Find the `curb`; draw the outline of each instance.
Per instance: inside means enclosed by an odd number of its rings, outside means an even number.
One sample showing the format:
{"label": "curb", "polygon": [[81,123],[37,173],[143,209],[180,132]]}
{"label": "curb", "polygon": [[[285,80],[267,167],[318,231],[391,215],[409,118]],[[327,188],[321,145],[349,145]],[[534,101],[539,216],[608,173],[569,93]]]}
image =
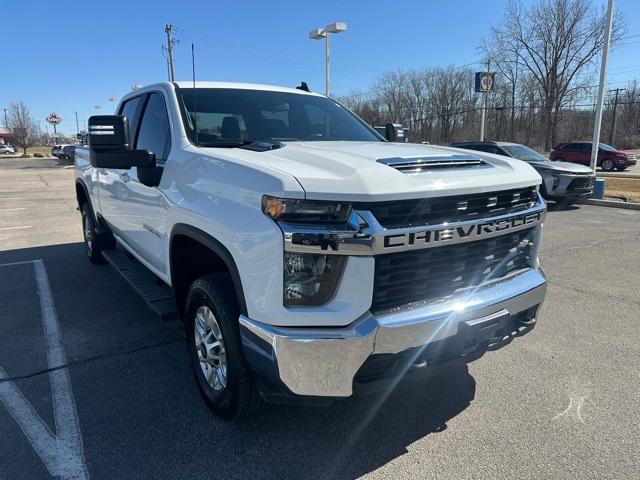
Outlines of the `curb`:
{"label": "curb", "polygon": [[622,172],[618,173],[602,173],[598,172],[597,174],[597,178],[612,178],[633,179],[640,179],[640,175],[638,174],[626,174]]}
{"label": "curb", "polygon": [[586,198],[588,199],[580,199],[575,203],[606,207],[626,209],[633,210],[640,210],[640,204],[636,203],[627,203],[619,201],[605,200]]}

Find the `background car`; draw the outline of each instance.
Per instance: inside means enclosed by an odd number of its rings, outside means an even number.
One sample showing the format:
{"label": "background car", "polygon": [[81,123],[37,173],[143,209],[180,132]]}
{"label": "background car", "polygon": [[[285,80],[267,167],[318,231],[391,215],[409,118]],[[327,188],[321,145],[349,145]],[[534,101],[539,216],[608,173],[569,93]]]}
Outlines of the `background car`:
{"label": "background car", "polygon": [[75,145],[64,145],[62,148],[62,153],[61,158],[69,160],[74,160],[75,156]]}
{"label": "background car", "polygon": [[466,142],[450,144],[455,147],[474,150],[506,156],[527,162],[542,176],[540,191],[545,199],[561,200],[565,203],[570,202],[578,197],[591,195],[595,181],[595,175],[589,167],[572,163],[557,161],[553,162],[535,150],[525,145],[506,142]]}
{"label": "background car", "polygon": [[[562,143],[553,147],[550,157],[551,161],[559,161],[590,165],[592,148],[592,142],[584,141],[578,142]],[[629,166],[636,164],[636,158],[633,152],[626,152],[618,150],[611,146],[600,142],[597,160],[597,166],[601,167],[603,171],[611,171],[615,169],[624,170]]]}
{"label": "background car", "polygon": [[52,148],[51,155],[58,158],[63,159],[65,158],[64,153],[64,148],[68,146],[69,145],[63,144],[59,145],[54,145]]}
{"label": "background car", "polygon": [[0,154],[10,155],[15,153],[15,149],[13,146],[9,145],[0,145]]}

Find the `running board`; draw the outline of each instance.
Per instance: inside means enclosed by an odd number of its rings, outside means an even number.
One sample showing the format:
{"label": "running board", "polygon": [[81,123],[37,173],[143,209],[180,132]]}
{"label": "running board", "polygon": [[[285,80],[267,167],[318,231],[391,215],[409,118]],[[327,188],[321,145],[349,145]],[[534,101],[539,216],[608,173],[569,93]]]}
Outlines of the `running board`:
{"label": "running board", "polygon": [[102,255],[109,264],[115,268],[143,299],[151,310],[164,322],[172,321],[178,319],[177,311],[172,293],[169,287],[165,284],[136,259],[131,258],[121,250],[114,248],[115,249],[103,250]]}

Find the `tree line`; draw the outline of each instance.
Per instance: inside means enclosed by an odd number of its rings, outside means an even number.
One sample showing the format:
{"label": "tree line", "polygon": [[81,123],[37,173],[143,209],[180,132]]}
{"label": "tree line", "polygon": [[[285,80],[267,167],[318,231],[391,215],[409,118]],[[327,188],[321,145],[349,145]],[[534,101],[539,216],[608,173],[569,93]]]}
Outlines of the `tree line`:
{"label": "tree line", "polygon": [[[383,126],[386,122],[399,123],[410,128],[410,140],[442,144],[479,138],[483,94],[474,93],[474,72],[478,70],[496,72],[496,81],[493,92],[488,94],[485,139],[526,143],[545,150],[562,141],[591,139],[597,88],[595,77],[596,62],[604,46],[604,12],[591,0],[541,0],[527,7],[515,0],[507,3],[503,21],[490,28],[489,34],[479,42],[478,50],[485,60],[476,67],[451,65],[420,70],[400,70],[383,74],[373,83],[370,91],[353,93],[338,99],[369,123]],[[614,142],[622,148],[640,147],[640,85],[637,80],[628,84],[618,97],[618,125]],[[612,96],[606,99],[601,141],[609,141],[614,105]],[[620,43],[626,31],[625,21],[620,14],[615,14],[612,35],[612,47]]]}

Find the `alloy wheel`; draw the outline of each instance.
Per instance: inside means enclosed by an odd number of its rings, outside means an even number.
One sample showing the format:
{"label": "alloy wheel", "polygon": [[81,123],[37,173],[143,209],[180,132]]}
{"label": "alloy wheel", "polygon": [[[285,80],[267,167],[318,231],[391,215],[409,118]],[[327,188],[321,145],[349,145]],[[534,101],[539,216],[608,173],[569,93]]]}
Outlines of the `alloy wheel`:
{"label": "alloy wheel", "polygon": [[214,314],[208,306],[200,306],[196,313],[194,321],[194,335],[195,347],[197,352],[201,370],[207,382],[214,390],[219,391],[223,390],[227,384],[227,361],[222,332]]}

